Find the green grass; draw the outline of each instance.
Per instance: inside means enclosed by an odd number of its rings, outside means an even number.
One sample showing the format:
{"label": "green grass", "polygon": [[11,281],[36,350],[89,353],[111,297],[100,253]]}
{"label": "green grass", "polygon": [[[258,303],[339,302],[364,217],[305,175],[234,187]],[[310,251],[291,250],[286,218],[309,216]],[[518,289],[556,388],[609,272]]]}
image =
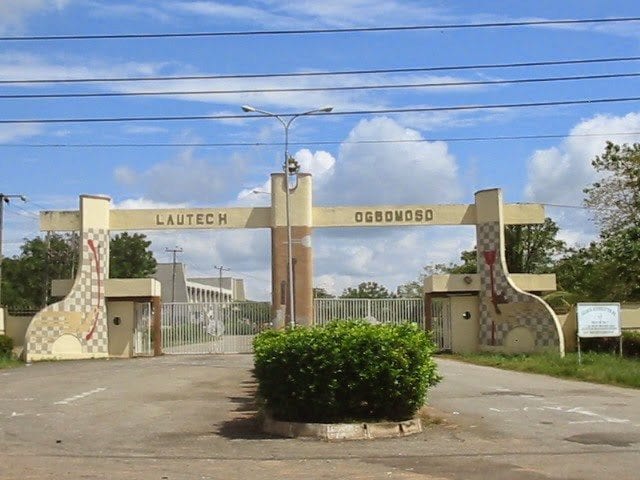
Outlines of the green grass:
{"label": "green grass", "polygon": [[577,353],[569,353],[564,358],[551,354],[514,355],[481,353],[476,354],[452,355],[447,357],[471,363],[524,372],[543,374],[561,378],[566,378],[598,383],[636,388],[640,388],[640,360],[620,357],[612,354],[594,353],[583,353],[582,358],[582,365],[578,365]]}
{"label": "green grass", "polygon": [[22,365],[23,365],[23,362],[19,360],[13,358],[9,358],[0,356],[0,369],[10,368],[15,367]]}

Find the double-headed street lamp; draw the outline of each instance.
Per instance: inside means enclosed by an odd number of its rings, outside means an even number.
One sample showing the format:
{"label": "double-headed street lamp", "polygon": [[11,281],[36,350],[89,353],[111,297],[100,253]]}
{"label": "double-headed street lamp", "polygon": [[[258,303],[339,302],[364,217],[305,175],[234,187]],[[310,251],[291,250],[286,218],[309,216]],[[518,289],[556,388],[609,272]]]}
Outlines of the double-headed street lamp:
{"label": "double-headed street lamp", "polygon": [[[289,129],[294,120],[299,117],[318,113],[330,113],[334,108],[329,106],[296,114],[284,115],[279,115],[247,105],[243,105],[241,109],[245,112],[254,112],[275,118],[281,123],[284,128],[285,133],[284,158],[283,170],[285,174],[285,194],[286,214],[288,261],[288,293],[290,309],[290,326],[295,328],[295,312],[294,289],[292,243],[292,233],[290,217],[290,192],[289,181],[290,177],[298,174],[300,167],[297,161],[289,155],[288,149],[289,137]],[[288,120],[283,119],[287,116]]]}

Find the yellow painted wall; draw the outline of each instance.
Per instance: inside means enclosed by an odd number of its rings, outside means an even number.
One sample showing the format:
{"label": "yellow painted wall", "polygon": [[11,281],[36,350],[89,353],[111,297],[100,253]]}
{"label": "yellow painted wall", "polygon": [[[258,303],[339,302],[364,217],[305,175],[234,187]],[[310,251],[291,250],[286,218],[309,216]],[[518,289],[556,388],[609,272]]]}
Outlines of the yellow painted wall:
{"label": "yellow painted wall", "polygon": [[[451,314],[452,344],[452,351],[456,353],[470,353],[478,351],[479,315],[478,299],[477,295],[470,295],[466,296],[454,296],[450,297]],[[465,312],[469,312],[472,316],[467,320],[463,316]]]}
{"label": "yellow painted wall", "polygon": [[[108,349],[110,357],[132,357],[132,342],[134,329],[135,307],[133,301],[108,301],[107,306],[108,336]],[[120,324],[115,326],[114,317],[120,317]]]}

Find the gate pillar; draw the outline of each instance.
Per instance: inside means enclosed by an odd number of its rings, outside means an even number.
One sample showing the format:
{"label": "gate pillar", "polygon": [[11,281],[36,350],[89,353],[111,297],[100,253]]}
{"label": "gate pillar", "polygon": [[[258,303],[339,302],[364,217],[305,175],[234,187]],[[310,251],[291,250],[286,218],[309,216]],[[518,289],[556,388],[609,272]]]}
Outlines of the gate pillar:
{"label": "gate pillar", "polygon": [[516,286],[508,272],[505,258],[504,221],[502,194],[498,188],[476,192],[475,197],[478,271],[480,278],[479,308],[480,312],[479,341],[481,350],[499,350],[516,348],[529,339],[535,345],[534,350],[555,350],[564,356],[564,339],[562,329],[557,317],[552,309],[542,298],[524,291]]}
{"label": "gate pillar", "polygon": [[25,338],[25,346],[26,360],[71,359],[108,357],[108,337],[104,287],[109,271],[109,239],[110,201],[108,197],[81,195],[80,200],[80,264],[70,293],[61,301],[47,306],[36,314],[29,326]]}
{"label": "gate pillar", "polygon": [[[313,261],[311,240],[312,234],[312,175],[303,173],[298,175],[298,184],[289,190],[290,218],[292,247],[295,320],[298,325],[313,325]],[[280,328],[290,324],[289,292],[288,279],[288,238],[286,212],[286,197],[287,179],[284,173],[271,174],[271,208],[272,276],[272,316],[275,326]]]}

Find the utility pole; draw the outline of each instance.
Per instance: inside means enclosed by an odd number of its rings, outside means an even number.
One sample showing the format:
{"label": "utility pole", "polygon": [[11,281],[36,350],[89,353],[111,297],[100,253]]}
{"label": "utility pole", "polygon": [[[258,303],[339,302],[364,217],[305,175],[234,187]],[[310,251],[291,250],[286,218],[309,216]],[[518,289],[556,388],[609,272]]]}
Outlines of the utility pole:
{"label": "utility pole", "polygon": [[227,268],[223,266],[217,266],[217,265],[213,267],[219,271],[219,301],[221,302],[223,301],[222,296],[222,272],[225,271],[230,271],[230,268]]}
{"label": "utility pole", "polygon": [[175,304],[175,290],[176,268],[176,254],[178,253],[182,253],[183,249],[177,246],[174,249],[166,248],[165,249],[166,252],[170,252],[173,254],[172,267],[172,298],[171,302]]}
{"label": "utility pole", "polygon": [[9,203],[11,198],[18,198],[24,202],[28,201],[24,195],[14,194],[6,194],[0,193],[0,309],[2,306],[2,297],[1,293],[2,281],[2,270],[3,256],[2,252],[3,240],[3,224],[4,204]]}

